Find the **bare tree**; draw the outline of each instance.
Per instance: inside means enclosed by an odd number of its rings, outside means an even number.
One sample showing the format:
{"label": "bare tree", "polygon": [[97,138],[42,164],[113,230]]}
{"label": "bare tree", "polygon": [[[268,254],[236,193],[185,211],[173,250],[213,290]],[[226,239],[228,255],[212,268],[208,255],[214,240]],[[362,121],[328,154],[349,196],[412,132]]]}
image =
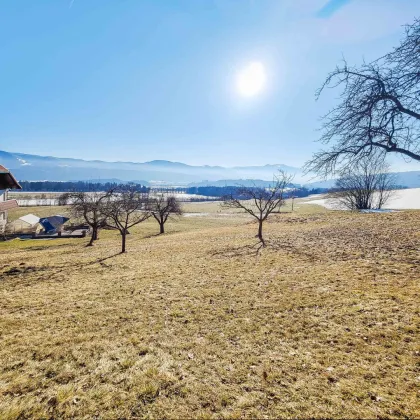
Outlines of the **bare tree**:
{"label": "bare tree", "polygon": [[365,157],[360,160],[353,166],[351,170],[345,170],[336,182],[335,191],[329,195],[338,202],[340,206],[350,210],[377,209],[381,209],[392,196],[394,192],[395,178],[389,171],[389,167],[384,161],[381,155],[375,154],[369,157]]}
{"label": "bare tree", "polygon": [[398,47],[388,54],[370,63],[365,63],[359,67],[351,67],[345,62],[331,73],[317,93],[317,99],[326,88],[342,87],[340,103],[323,117],[323,134],[320,140],[323,144],[332,145],[329,149],[316,153],[306,165],[306,172],[313,171],[324,177],[335,172],[336,168],[349,168],[361,159],[377,151],[384,153],[398,153],[409,159],[420,160],[420,19],[415,19],[413,24],[406,26],[405,36]]}
{"label": "bare tree", "polygon": [[226,208],[234,208],[241,209],[255,218],[258,222],[258,232],[257,236],[264,247],[265,243],[263,236],[263,223],[275,210],[280,208],[284,203],[286,189],[294,177],[280,170],[278,175],[274,177],[273,184],[270,188],[239,186],[236,191],[227,196],[223,197],[223,201],[222,206]]}
{"label": "bare tree", "polygon": [[148,209],[149,200],[148,199],[148,193],[139,192],[136,186],[127,185],[119,187],[109,192],[107,202],[105,206],[104,211],[107,217],[107,226],[111,228],[116,229],[120,232],[122,241],[121,248],[121,253],[126,253],[126,237],[132,227],[148,219],[151,215]]}
{"label": "bare tree", "polygon": [[99,239],[98,234],[100,229],[106,226],[107,216],[104,212],[104,209],[109,193],[105,192],[69,192],[61,195],[58,200],[60,205],[69,205],[72,215],[78,218],[83,218],[84,220],[90,227],[92,232],[90,241],[87,246],[92,246],[94,242]]}
{"label": "bare tree", "polygon": [[180,203],[175,196],[165,196],[164,194],[160,194],[159,196],[150,200],[149,209],[152,215],[159,224],[160,228],[160,234],[163,234],[165,232],[164,227],[166,221],[174,216],[178,216],[182,215],[182,209]]}

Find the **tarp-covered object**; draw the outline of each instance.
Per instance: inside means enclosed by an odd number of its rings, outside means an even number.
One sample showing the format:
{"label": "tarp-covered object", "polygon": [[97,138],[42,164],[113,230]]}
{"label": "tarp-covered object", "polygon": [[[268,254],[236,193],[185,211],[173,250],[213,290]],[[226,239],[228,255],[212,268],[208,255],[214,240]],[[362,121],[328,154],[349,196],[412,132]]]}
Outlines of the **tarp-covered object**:
{"label": "tarp-covered object", "polygon": [[52,216],[45,218],[41,218],[39,222],[43,227],[45,231],[46,234],[56,233],[63,224],[69,220],[67,217],[59,215],[54,215],[56,216]]}
{"label": "tarp-covered object", "polygon": [[33,226],[39,223],[40,222],[40,218],[37,216],[33,214],[27,214],[27,215],[20,217],[18,220],[22,221],[26,223],[31,226]]}

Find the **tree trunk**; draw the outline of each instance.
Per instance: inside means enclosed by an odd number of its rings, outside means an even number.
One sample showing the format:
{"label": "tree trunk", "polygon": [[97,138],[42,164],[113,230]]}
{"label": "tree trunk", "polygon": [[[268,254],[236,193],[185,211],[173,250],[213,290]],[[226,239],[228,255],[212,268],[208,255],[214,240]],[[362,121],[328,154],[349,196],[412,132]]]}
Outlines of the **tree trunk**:
{"label": "tree trunk", "polygon": [[125,253],[126,251],[126,237],[127,233],[128,232],[125,231],[121,232],[122,238],[122,248],[121,253]]}
{"label": "tree trunk", "polygon": [[98,240],[98,228],[96,228],[98,227],[94,228],[92,234],[93,238],[93,242],[94,241]]}
{"label": "tree trunk", "polygon": [[164,230],[164,223],[162,222],[159,223],[160,227],[160,234],[164,234],[165,233]]}
{"label": "tree trunk", "polygon": [[97,236],[97,230],[96,228],[92,228],[92,231],[91,238],[88,244],[86,245],[89,246],[93,246],[93,242],[96,240]]}
{"label": "tree trunk", "polygon": [[93,246],[94,238],[94,237],[92,232],[91,238],[88,244],[86,245],[89,246]]}
{"label": "tree trunk", "polygon": [[263,221],[261,220],[259,220],[258,237],[263,244],[264,242],[262,234]]}

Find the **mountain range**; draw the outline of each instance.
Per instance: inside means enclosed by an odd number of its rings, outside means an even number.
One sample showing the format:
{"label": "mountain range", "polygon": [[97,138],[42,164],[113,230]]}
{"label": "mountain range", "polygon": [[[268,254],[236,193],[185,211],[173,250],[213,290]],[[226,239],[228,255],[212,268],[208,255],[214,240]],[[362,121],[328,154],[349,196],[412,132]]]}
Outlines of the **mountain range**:
{"label": "mountain range", "polygon": [[186,185],[193,182],[210,181],[215,181],[223,179],[253,179],[272,180],[275,173],[280,169],[299,175],[301,169],[281,164],[274,165],[234,167],[230,168],[218,166],[193,166],[178,162],[159,160],[141,163],[131,162],[109,162],[96,160],[90,161],[86,160],[33,155],[0,151],[0,163],[12,171],[17,180],[37,181],[44,180],[57,181],[98,180],[105,181],[109,180],[134,181],[145,184],[157,184]]}
{"label": "mountain range", "polygon": [[[52,181],[77,181],[81,180],[125,182],[132,181],[146,185],[226,185],[239,184],[243,180],[271,181],[274,175],[279,169],[294,175],[294,182],[312,187],[328,187],[333,185],[334,180],[311,182],[308,177],[304,177],[300,168],[281,164],[269,164],[261,166],[246,166],[228,167],[203,165],[197,166],[163,160],[156,160],[142,163],[132,162],[112,162],[66,158],[61,158],[0,151],[0,164],[8,168],[18,180],[37,181],[43,180]],[[396,172],[397,184],[411,188],[420,187],[420,171]]]}

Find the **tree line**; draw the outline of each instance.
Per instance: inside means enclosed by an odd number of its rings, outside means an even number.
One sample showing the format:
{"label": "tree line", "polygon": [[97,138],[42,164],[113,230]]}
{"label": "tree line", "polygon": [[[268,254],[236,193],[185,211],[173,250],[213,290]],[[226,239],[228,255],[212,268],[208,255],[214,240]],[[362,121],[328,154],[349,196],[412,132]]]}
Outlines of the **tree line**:
{"label": "tree line", "polygon": [[[34,192],[90,192],[107,191],[118,188],[121,184],[116,182],[108,182],[70,181],[63,182],[49,181],[19,181],[23,191]],[[159,194],[162,193],[171,195],[176,194],[183,194],[200,195],[206,197],[210,197],[218,199],[227,195],[231,194],[235,195],[235,192],[240,190],[243,186],[222,186],[177,187],[175,188],[167,187],[151,188],[141,184],[131,183],[128,185],[134,185],[140,191],[144,193],[149,193],[152,191]],[[325,188],[309,188],[297,186],[292,184],[288,186],[293,192],[294,197],[306,197],[312,194],[326,193],[329,189]]]}
{"label": "tree line", "polygon": [[[62,182],[54,181],[27,181],[19,181],[23,191],[38,192],[73,192],[71,191],[86,192],[107,191],[119,187],[120,183],[114,182],[100,182],[78,181],[66,181]],[[133,183],[140,192],[149,192],[150,188],[141,184]]]}
{"label": "tree line", "polygon": [[[229,195],[241,195],[241,190],[245,187],[241,185],[239,186],[210,186],[190,187],[186,189],[186,193],[200,195],[210,197],[223,197]],[[297,186],[291,183],[292,184],[287,185],[288,191],[285,190],[286,198],[292,195],[295,197],[306,197],[312,194],[326,193],[329,190],[326,188],[310,188]],[[259,187],[253,187],[252,186],[248,188],[257,188]]]}

